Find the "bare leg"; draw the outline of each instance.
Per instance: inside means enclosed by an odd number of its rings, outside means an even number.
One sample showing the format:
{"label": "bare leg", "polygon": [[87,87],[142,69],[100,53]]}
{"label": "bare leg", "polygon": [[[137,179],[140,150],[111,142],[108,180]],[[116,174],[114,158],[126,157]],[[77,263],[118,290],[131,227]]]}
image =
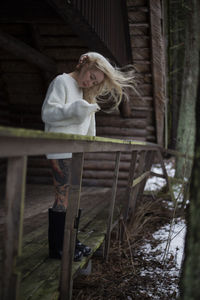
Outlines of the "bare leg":
{"label": "bare leg", "polygon": [[68,197],[70,180],[71,168],[71,159],[54,159],[50,161],[52,169],[54,186],[55,188],[55,201],[53,205],[53,210],[60,211],[66,211],[68,204]]}

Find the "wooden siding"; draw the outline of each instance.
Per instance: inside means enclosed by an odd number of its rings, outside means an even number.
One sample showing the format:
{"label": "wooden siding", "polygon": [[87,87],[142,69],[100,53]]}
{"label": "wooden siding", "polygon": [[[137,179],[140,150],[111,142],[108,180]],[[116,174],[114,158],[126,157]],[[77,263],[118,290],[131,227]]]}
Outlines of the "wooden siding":
{"label": "wooden siding", "polygon": [[[87,40],[82,38],[75,33],[69,24],[65,24],[52,10],[47,10],[46,18],[40,11],[40,17],[36,17],[34,13],[31,15],[27,14],[25,21],[20,15],[16,18],[7,15],[1,16],[0,31],[16,39],[19,43],[19,48],[22,42],[36,50],[35,55],[39,53],[54,62],[56,67],[56,71],[49,72],[35,64],[30,57],[28,62],[21,56],[1,48],[0,49],[0,66],[2,73],[1,79],[4,87],[0,94],[0,107],[2,107],[0,123],[4,125],[34,129],[43,129],[43,124],[41,120],[41,108],[45,95],[48,84],[55,75],[72,71],[80,55],[90,49]],[[97,124],[97,135],[105,137],[122,138],[128,140],[132,139],[151,142],[157,142],[153,93],[151,58],[150,23],[149,1],[145,0],[127,0],[129,24],[133,61],[134,66],[138,70],[140,77],[140,84],[139,88],[142,98],[134,93],[130,94],[130,99],[128,104],[131,112],[128,116],[123,114],[122,109],[110,114],[106,114],[102,112],[96,114]],[[86,152],[83,176],[83,184],[87,185],[106,186],[111,186],[114,169],[114,165],[115,155],[102,153],[88,154]],[[28,162],[28,183],[52,183],[51,172],[48,162],[44,156],[40,157],[29,157]],[[119,186],[125,186],[126,184],[130,162],[130,153],[122,153],[119,169]]]}

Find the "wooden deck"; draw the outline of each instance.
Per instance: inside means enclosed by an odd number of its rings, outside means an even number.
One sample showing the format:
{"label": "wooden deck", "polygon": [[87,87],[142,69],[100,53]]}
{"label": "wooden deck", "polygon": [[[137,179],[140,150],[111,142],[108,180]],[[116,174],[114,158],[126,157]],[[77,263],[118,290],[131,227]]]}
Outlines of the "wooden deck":
{"label": "wooden deck", "polygon": [[[58,292],[61,260],[52,259],[48,258],[48,208],[53,204],[54,192],[52,186],[44,185],[27,185],[24,220],[24,231],[22,253],[17,262],[17,266],[16,271],[21,273],[20,279],[21,283],[19,300],[38,299],[58,299]],[[111,199],[111,188],[88,188],[84,187],[81,193],[81,204],[80,206],[83,210],[80,225],[79,239],[84,243],[88,245],[92,248],[92,253],[88,258],[84,257],[81,262],[73,262],[73,278],[77,275],[80,269],[84,268],[87,263],[92,257],[98,248],[104,244],[107,228],[107,224],[109,209],[109,199]],[[123,197],[124,191],[120,190],[117,195],[118,203]],[[120,204],[116,204],[116,214],[117,216]],[[0,208],[1,216],[3,216],[2,204]]]}

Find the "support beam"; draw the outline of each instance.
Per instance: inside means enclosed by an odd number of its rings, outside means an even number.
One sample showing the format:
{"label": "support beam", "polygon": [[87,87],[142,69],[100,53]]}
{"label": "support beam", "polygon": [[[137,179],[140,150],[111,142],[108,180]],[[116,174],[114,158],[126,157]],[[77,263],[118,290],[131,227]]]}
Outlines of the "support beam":
{"label": "support beam", "polygon": [[161,29],[161,7],[160,0],[149,0],[150,21],[151,41],[152,59],[153,91],[155,107],[155,117],[156,123],[157,139],[157,143],[162,146],[163,144],[164,122],[165,98],[165,94],[164,96],[165,91],[164,70],[164,58],[163,41]]}
{"label": "support beam", "polygon": [[16,264],[17,258],[21,253],[22,242],[23,220],[25,190],[26,169],[27,163],[27,157],[13,157],[8,159],[7,180],[6,187],[5,216],[6,214],[5,231],[3,253],[3,272],[2,276],[3,284],[1,293],[0,298],[3,300],[14,300],[18,299],[19,287],[19,274],[16,269]]}
{"label": "support beam", "polygon": [[4,50],[13,54],[14,56],[26,61],[40,68],[50,72],[56,73],[56,68],[57,70],[56,64],[53,60],[47,57],[23,42],[13,37],[8,34],[3,32],[0,29],[0,48],[4,49]]}
{"label": "support beam", "polygon": [[114,210],[116,197],[117,185],[118,180],[119,168],[120,158],[121,152],[117,152],[116,155],[115,167],[113,179],[112,192],[109,211],[109,216],[107,226],[106,242],[105,247],[105,254],[106,262],[108,259],[109,251],[110,247],[111,231],[112,231],[113,219]]}
{"label": "support beam", "polygon": [[58,0],[44,0],[49,3],[49,5],[53,7],[53,8],[60,16],[63,20],[65,22],[70,25],[75,33],[82,38],[82,39],[87,41],[87,44],[91,50],[100,52],[102,54],[110,58],[114,61],[118,63],[120,66],[120,62],[115,60],[117,59],[116,58],[112,53],[106,46],[99,37],[94,31],[92,27],[85,21],[81,14],[81,13],[74,9],[72,4],[69,3],[72,1]]}
{"label": "support beam", "polygon": [[80,203],[80,195],[81,189],[82,175],[84,155],[83,153],[77,153],[72,155],[71,176],[71,183],[69,193],[69,202],[66,215],[65,227],[64,240],[62,260],[61,270],[60,291],[60,300],[71,300],[72,294],[73,281],[72,272],[72,265],[74,257],[75,241],[75,237],[76,233],[74,228],[75,218],[76,218]]}

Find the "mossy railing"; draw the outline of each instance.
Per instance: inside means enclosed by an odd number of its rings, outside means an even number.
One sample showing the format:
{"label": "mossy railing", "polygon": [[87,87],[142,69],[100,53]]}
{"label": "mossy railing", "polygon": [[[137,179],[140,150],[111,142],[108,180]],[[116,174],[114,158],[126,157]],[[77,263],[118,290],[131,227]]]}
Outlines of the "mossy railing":
{"label": "mossy railing", "polygon": [[[47,133],[40,131],[11,128],[9,127],[0,127],[0,157],[7,157],[8,159],[5,204],[5,210],[6,214],[5,223],[5,236],[3,248],[3,255],[1,299],[4,300],[11,300],[16,299],[19,293],[20,283],[20,275],[16,271],[16,261],[21,256],[24,201],[26,182],[27,156],[42,155],[48,153],[57,153],[72,152],[72,167],[71,182],[69,196],[69,205],[67,213],[65,228],[64,248],[61,266],[60,295],[60,299],[71,299],[73,282],[72,273],[72,267],[75,239],[75,231],[73,225],[76,217],[80,202],[80,196],[84,156],[84,152],[112,152],[116,153],[116,158],[112,189],[112,194],[111,198],[107,224],[106,245],[106,258],[108,257],[111,232],[113,228],[113,215],[115,203],[120,159],[120,155],[123,151],[131,153],[131,160],[129,174],[125,196],[125,202],[124,217],[125,221],[134,214],[136,202],[142,196],[146,180],[151,173],[150,170],[155,154],[162,158],[161,153],[162,149],[156,144],[146,142],[131,140],[124,140],[76,135],[69,135],[58,133]],[[136,164],[136,160],[138,162],[137,171],[137,178],[135,178]]]}

